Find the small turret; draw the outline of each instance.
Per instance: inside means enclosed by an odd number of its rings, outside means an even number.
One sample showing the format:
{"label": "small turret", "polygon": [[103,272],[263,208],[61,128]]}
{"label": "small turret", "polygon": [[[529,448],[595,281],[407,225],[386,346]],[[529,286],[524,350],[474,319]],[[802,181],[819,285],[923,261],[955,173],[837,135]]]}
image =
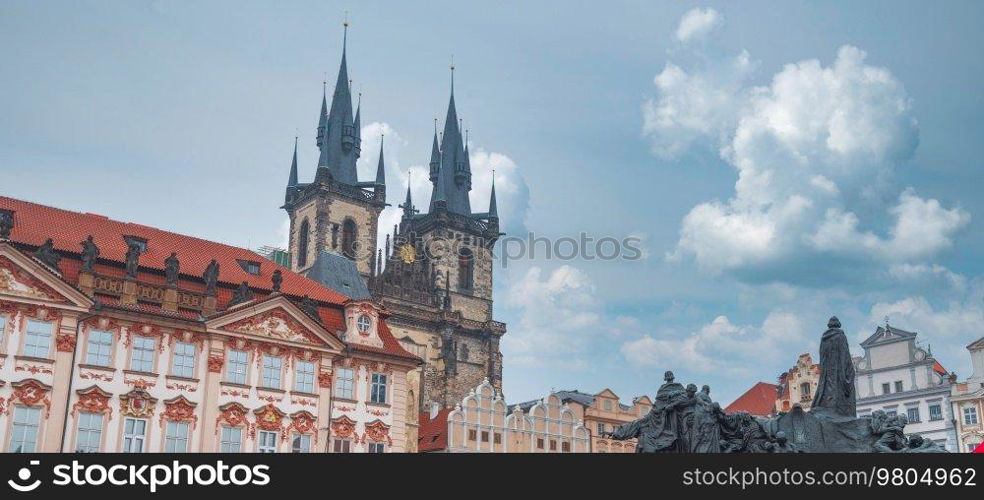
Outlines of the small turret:
{"label": "small turret", "polygon": [[384,135],[381,135],[380,146],[374,190],[377,200],[385,201],[385,195],[386,191],[385,184],[384,146]]}
{"label": "small turret", "polygon": [[288,182],[286,187],[285,198],[285,204],[291,202],[296,194],[298,182],[297,151],[297,136],[295,138],[294,150],[290,169]]}

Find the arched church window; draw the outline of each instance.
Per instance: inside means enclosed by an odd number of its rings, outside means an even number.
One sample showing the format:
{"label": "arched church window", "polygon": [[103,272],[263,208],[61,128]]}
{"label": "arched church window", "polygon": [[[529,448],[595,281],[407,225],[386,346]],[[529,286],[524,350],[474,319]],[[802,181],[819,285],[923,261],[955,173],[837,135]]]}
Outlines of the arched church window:
{"label": "arched church window", "polygon": [[458,289],[472,290],[474,277],[474,257],[472,251],[467,248],[463,248],[459,251],[458,274]]}
{"label": "arched church window", "polygon": [[342,229],[342,251],[344,255],[350,259],[355,259],[357,247],[356,243],[357,231],[355,222],[351,219],[346,219],[343,224]]}
{"label": "arched church window", "polygon": [[310,231],[308,219],[304,219],[300,226],[298,238],[297,253],[297,263],[298,267],[304,267],[306,264],[308,251],[309,229]]}

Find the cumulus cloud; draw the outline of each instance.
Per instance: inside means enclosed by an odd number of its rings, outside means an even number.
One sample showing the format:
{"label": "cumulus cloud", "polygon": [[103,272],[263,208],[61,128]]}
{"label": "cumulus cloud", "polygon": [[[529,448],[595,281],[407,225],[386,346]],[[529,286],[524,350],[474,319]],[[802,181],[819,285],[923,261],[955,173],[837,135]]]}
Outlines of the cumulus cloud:
{"label": "cumulus cloud", "polygon": [[506,305],[519,310],[519,325],[511,325],[509,335],[503,338],[504,345],[512,353],[529,356],[546,353],[573,352],[581,348],[594,328],[598,327],[600,316],[599,310],[601,305],[595,294],[595,286],[584,272],[570,265],[562,265],[546,275],[541,267],[533,267],[511,285],[506,300]]}
{"label": "cumulus cloud", "polygon": [[676,36],[679,41],[684,43],[701,38],[723,25],[723,18],[714,8],[694,8],[684,14],[680,22],[676,31]]}
{"label": "cumulus cloud", "polygon": [[626,361],[636,368],[664,369],[675,366],[686,366],[695,371],[728,375],[744,375],[761,372],[764,363],[785,363],[791,354],[813,343],[808,337],[801,318],[791,311],[776,310],[771,312],[759,326],[734,324],[726,315],[719,316],[684,338],[656,338],[650,334],[622,344],[621,351]]}
{"label": "cumulus cloud", "polygon": [[[747,83],[756,65],[745,50],[734,56],[718,56],[707,50],[687,69],[669,61],[655,80],[657,95],[643,103],[644,131],[656,155],[673,159],[701,144],[713,149],[738,172],[733,196],[727,200],[708,201],[695,206],[683,219],[677,245],[667,256],[674,260],[693,258],[700,268],[713,273],[754,274],[765,281],[795,279],[787,271],[798,264],[826,259],[871,264],[923,263],[953,245],[954,237],[969,221],[970,215],[959,207],[945,207],[939,200],[920,197],[912,187],[892,193],[891,180],[896,167],[911,156],[918,144],[918,127],[907,91],[889,70],[868,64],[863,50],[844,45],[829,66],[814,59],[785,65],[764,87]],[[686,20],[695,37],[701,24],[688,14],[682,19],[678,39]]]}

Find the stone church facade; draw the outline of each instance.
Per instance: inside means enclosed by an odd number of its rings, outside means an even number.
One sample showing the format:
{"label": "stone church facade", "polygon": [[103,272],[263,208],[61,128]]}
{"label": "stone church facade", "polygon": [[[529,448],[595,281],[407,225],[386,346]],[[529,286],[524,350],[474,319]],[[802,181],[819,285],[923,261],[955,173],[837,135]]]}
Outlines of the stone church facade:
{"label": "stone church facade", "polygon": [[414,204],[409,189],[399,206],[402,210],[401,220],[380,249],[376,240],[379,216],[387,204],[384,160],[381,147],[375,181],[359,181],[356,164],[361,152],[360,105],[354,112],[344,44],[341,62],[331,102],[324,95],[316,136],[320,154],[313,182],[299,183],[296,147],[288,178],[284,207],[290,219],[289,249],[291,269],[311,277],[320,260],[337,262],[340,255],[352,262],[370,297],[389,313],[388,326],[406,350],[424,359],[424,366],[408,374],[407,419],[416,420],[419,409],[434,403],[451,408],[484,380],[501,393],[502,359],[499,344],[507,326],[493,319],[493,248],[501,233],[493,186],[487,212],[473,212],[470,204],[471,172],[468,148],[456,111],[452,76],[451,93],[442,135],[435,130],[428,167],[432,190],[430,200],[420,209]]}

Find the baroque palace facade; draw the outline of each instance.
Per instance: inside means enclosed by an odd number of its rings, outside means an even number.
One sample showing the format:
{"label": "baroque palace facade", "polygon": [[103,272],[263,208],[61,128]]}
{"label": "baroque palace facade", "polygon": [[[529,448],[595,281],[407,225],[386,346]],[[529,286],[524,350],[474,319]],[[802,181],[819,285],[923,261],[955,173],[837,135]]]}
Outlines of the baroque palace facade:
{"label": "baroque palace facade", "polygon": [[0,197],[0,444],[5,452],[159,452],[397,452],[406,450],[407,373],[417,368],[422,360],[403,349],[386,326],[386,311],[375,301],[347,297],[246,250],[136,224]]}
{"label": "baroque palace facade", "polygon": [[402,216],[399,224],[386,237],[384,248],[377,248],[378,220],[386,202],[385,164],[381,147],[374,181],[359,181],[356,164],[361,154],[361,106],[353,108],[344,41],[341,62],[330,105],[324,93],[315,140],[321,152],[312,182],[299,182],[296,147],[289,171],[284,206],[290,221],[288,254],[291,269],[338,290],[337,275],[323,270],[344,268],[346,259],[354,263],[357,273],[352,280],[366,283],[366,295],[387,310],[389,326],[403,347],[424,359],[424,365],[408,374],[407,406],[408,434],[415,434],[418,411],[434,402],[442,407],[453,407],[484,379],[501,392],[502,360],[499,344],[507,325],[493,319],[493,247],[500,235],[494,185],[487,212],[472,212],[469,196],[472,176],[468,149],[456,110],[452,76],[451,93],[442,135],[435,129],[429,165],[432,193],[425,213],[414,205],[409,188],[401,204]]}

